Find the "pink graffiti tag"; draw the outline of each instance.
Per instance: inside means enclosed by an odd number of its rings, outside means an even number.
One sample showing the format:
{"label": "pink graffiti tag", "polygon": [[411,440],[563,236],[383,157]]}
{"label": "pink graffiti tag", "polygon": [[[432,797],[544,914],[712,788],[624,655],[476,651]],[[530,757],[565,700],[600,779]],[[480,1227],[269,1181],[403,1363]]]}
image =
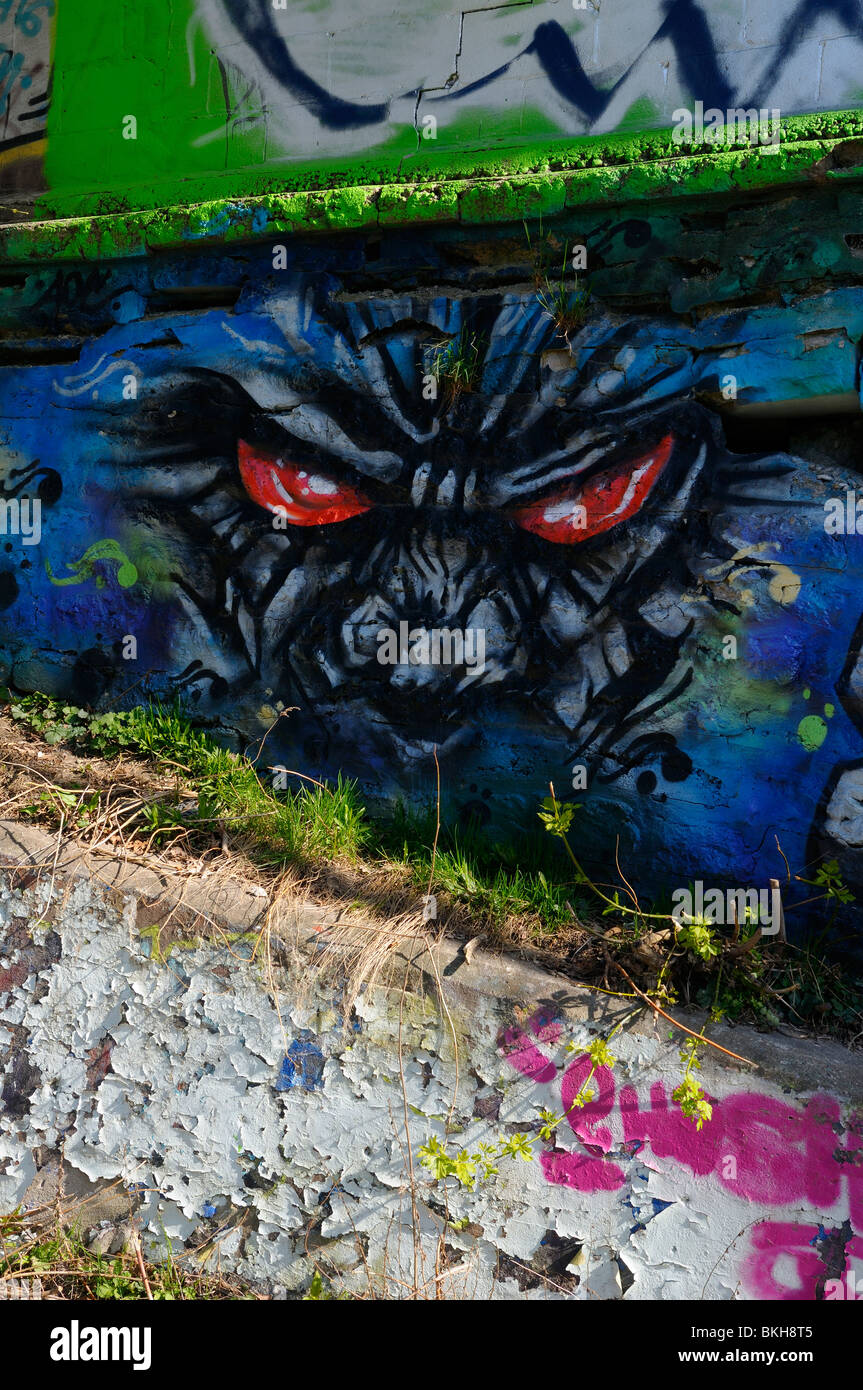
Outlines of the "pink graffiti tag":
{"label": "pink graffiti tag", "polygon": [[[557,1065],[545,1056],[526,1035],[519,1025],[514,1025],[501,1033],[498,1046],[514,1067],[523,1075],[540,1083],[552,1082],[557,1076]],[[561,1026],[549,1015],[539,1011],[529,1019],[527,1025],[535,1036],[541,1041],[553,1044],[557,1042],[561,1033]]]}
{"label": "pink graffiti tag", "polygon": [[[812,1301],[823,1297],[828,1274],[822,1250],[816,1248],[824,1242],[824,1230],[815,1225],[766,1221],[754,1227],[751,1236],[751,1252],[743,1262],[742,1279],[746,1288],[761,1300]],[[829,1277],[842,1280],[843,1286],[851,1267],[850,1258],[863,1259],[863,1237],[854,1236],[843,1243],[842,1267],[831,1267]],[[776,1278],[776,1266],[784,1258],[786,1272],[792,1265],[798,1282],[792,1287]]]}
{"label": "pink graffiti tag", "polygon": [[[631,1085],[621,1087],[617,1116],[619,1137],[615,1146],[634,1152],[647,1143],[656,1157],[670,1157],[700,1176],[714,1174],[726,1189],[754,1202],[778,1205],[804,1200],[823,1209],[835,1206],[846,1189],[853,1228],[863,1229],[863,1125],[853,1122],[842,1135],[841,1108],[833,1097],[819,1093],[799,1108],[758,1092],[739,1093],[714,1102],[713,1119],[700,1131],[670,1102],[662,1080],[651,1085],[649,1108],[641,1109],[637,1090]],[[565,1069],[561,1084],[561,1107],[584,1152],[553,1151],[540,1157],[548,1181],[584,1192],[613,1191],[625,1185],[623,1169],[605,1156],[615,1145],[614,1133],[605,1121],[611,1119],[616,1100],[614,1078],[609,1068],[599,1067],[593,1077],[597,1096],[580,1108],[570,1108],[591,1067],[589,1058],[582,1054]],[[556,1066],[516,1025],[502,1033],[498,1046],[518,1071],[543,1085],[556,1078]],[[536,1039],[556,1043],[561,1029],[545,1014],[527,1022]]]}

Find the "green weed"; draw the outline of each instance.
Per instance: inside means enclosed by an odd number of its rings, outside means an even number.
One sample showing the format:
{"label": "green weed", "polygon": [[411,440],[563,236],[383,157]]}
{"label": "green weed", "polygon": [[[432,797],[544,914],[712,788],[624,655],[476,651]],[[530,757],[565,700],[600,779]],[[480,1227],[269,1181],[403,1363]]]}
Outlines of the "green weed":
{"label": "green weed", "polygon": [[452,401],[462,394],[472,392],[478,384],[481,372],[484,341],[479,335],[471,333],[464,325],[456,337],[437,348],[432,357],[431,372],[436,379],[447,400]]}
{"label": "green weed", "polygon": [[528,225],[524,224],[528,246],[532,254],[537,301],[544,312],[553,322],[558,333],[569,345],[570,335],[582,327],[589,314],[592,296],[589,283],[580,283],[579,276],[570,270],[569,242],[564,242],[559,270],[555,256],[555,249],[559,251],[560,243],[558,238],[544,239],[541,219],[540,219],[537,244],[532,242]]}

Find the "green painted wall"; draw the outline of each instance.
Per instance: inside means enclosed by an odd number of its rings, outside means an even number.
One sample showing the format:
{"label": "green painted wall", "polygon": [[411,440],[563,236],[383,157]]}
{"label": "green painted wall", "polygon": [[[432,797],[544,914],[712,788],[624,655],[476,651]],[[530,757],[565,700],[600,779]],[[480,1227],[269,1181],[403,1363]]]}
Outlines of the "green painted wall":
{"label": "green painted wall", "polygon": [[[222,235],[249,234],[247,211],[206,206],[241,199],[256,228],[262,215],[285,231],[410,220],[481,220],[558,210],[584,201],[737,190],[820,177],[842,177],[861,160],[848,145],[837,169],[830,162],[831,145],[863,135],[858,91],[842,68],[816,92],[808,90],[807,42],[820,41],[823,65],[839,53],[848,68],[863,42],[817,18],[780,51],[765,14],[774,11],[776,35],[794,0],[758,1],[744,26],[742,0],[700,0],[710,42],[717,50],[701,68],[733,75],[740,62],[770,64],[776,72],[757,100],[782,102],[782,151],[676,144],[669,133],[687,62],[682,41],[656,38],[664,9],[659,0],[608,0],[598,16],[555,0],[525,6],[478,3],[466,13],[451,0],[427,0],[415,13],[399,0],[365,0],[362,20],[341,0],[286,0],[284,16],[262,0],[247,0],[278,26],[269,39],[241,43],[225,17],[231,0],[0,0],[0,42],[21,46],[25,71],[30,47],[46,38],[29,34],[31,5],[53,23],[53,93],[45,130],[42,190],[31,207],[14,209],[5,221],[107,216],[139,210],[205,205],[193,216],[68,229],[54,248],[81,254],[81,238],[95,238],[101,252],[175,242],[220,218]],[[596,110],[589,118],[533,49],[541,31],[552,31],[560,52],[568,45],[583,64]],[[312,89],[298,92],[266,69],[283,32],[293,65]],[[10,239],[7,255],[30,254],[31,240]],[[741,56],[733,24],[755,45]],[[658,70],[666,71],[667,98],[655,91]],[[335,189],[326,199],[292,196]],[[674,13],[692,12],[679,0]]]}

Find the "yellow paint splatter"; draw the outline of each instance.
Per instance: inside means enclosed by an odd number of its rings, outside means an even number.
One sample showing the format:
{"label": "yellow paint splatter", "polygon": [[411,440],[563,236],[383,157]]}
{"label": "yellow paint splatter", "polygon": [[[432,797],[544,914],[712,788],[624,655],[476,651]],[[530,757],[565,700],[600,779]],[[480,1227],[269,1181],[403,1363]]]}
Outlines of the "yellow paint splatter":
{"label": "yellow paint splatter", "polygon": [[767,570],[771,576],[768,586],[770,598],[784,607],[795,603],[800,593],[802,582],[799,576],[787,565],[777,560],[764,560],[759,563],[753,563],[754,558],[779,549],[780,543],[764,541],[753,544],[744,544],[735,539],[738,549],[730,559],[708,571],[706,577],[720,581],[737,588],[741,607],[754,607],[755,596],[751,588],[740,587],[736,582],[743,576],[755,571],[762,575]]}
{"label": "yellow paint splatter", "polygon": [[769,592],[772,599],[783,606],[787,606],[796,602],[801,588],[801,578],[787,566],[777,562],[771,567],[774,572],[769,584]]}

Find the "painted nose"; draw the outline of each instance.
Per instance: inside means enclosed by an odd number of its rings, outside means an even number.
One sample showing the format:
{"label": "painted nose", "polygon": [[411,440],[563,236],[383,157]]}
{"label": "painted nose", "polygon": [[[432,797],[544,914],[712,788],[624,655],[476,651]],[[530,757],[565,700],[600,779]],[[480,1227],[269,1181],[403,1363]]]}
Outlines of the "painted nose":
{"label": "painted nose", "polygon": [[475,470],[470,470],[466,475],[460,470],[448,468],[443,472],[427,461],[417,469],[414,475],[411,493],[411,503],[415,508],[444,509],[459,507],[468,510],[472,509],[476,480]]}

